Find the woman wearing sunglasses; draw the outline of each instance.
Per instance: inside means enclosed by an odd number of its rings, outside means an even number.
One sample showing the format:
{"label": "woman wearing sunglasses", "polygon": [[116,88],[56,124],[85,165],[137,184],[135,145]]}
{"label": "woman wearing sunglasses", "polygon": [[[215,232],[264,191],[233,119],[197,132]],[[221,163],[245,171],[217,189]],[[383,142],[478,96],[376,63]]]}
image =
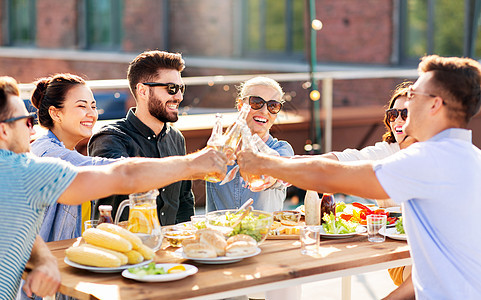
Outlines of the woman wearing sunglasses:
{"label": "woman wearing sunglasses", "polygon": [[[294,155],[292,147],[285,141],[280,141],[271,136],[269,132],[277,117],[283,105],[283,91],[279,84],[274,80],[264,77],[256,77],[242,83],[239,88],[239,92],[236,102],[236,107],[239,111],[243,104],[248,104],[252,107],[246,118],[246,122],[252,133],[257,135],[265,142],[267,146],[274,150],[281,156],[290,156]],[[254,200],[253,209],[268,211],[272,212],[278,210],[282,210],[284,201],[286,196],[286,187],[273,179],[270,187],[264,190],[255,192],[245,187],[247,185],[238,172],[234,179],[223,185],[216,183],[206,182],[206,212],[218,210],[238,208],[251,197]],[[229,166],[229,171],[235,166]]]}
{"label": "woman wearing sunglasses", "polygon": [[401,84],[395,89],[391,98],[388,104],[388,109],[386,110],[383,122],[387,130],[382,138],[382,142],[378,142],[373,146],[366,147],[360,150],[354,149],[347,149],[341,152],[332,152],[322,155],[325,157],[341,161],[370,160],[378,160],[383,159],[411,145],[415,140],[405,134],[402,128],[406,121],[407,115],[407,110],[404,106],[404,104],[407,99],[407,95],[411,82],[406,82]]}
{"label": "woman wearing sunglasses", "polygon": [[[82,140],[91,136],[93,127],[97,121],[98,115],[96,107],[96,102],[90,89],[81,77],[66,73],[40,79],[35,82],[36,87],[31,98],[33,104],[38,110],[38,116],[40,125],[48,129],[47,133],[34,141],[31,146],[34,154],[41,157],[56,157],[68,161],[76,166],[99,165],[108,164],[116,160],[84,156],[75,150],[75,146]],[[85,203],[81,206],[73,206],[57,204],[48,208],[39,234],[47,242],[79,237],[81,234],[83,221],[91,219],[91,203]]]}

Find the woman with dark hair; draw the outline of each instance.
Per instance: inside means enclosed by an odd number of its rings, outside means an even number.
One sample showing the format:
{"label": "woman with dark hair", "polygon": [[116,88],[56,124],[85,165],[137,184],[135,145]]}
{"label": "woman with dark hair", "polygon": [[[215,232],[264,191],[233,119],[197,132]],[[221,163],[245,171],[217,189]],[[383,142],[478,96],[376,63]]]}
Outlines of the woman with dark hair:
{"label": "woman with dark hair", "polygon": [[[40,125],[48,129],[47,133],[34,141],[31,146],[33,154],[42,157],[56,157],[68,161],[74,165],[80,166],[108,164],[116,160],[84,156],[75,150],[75,146],[82,140],[91,136],[93,127],[97,121],[98,115],[96,107],[96,102],[90,89],[81,77],[67,73],[63,73],[40,79],[34,83],[36,87],[31,98],[32,103],[38,110],[38,117]],[[83,221],[91,218],[91,203],[86,202],[81,206],[73,206],[58,204],[47,208],[44,220],[39,234],[47,242],[73,238],[81,236]]]}
{"label": "woman with dark hair", "polygon": [[407,110],[404,106],[404,103],[407,99],[407,93],[412,83],[410,82],[404,82],[396,87],[389,101],[387,110],[386,110],[383,122],[387,130],[382,138],[382,142],[378,142],[373,146],[366,147],[360,150],[354,149],[347,149],[341,152],[334,152],[323,154],[324,157],[334,159],[340,161],[371,160],[379,160],[387,157],[411,145],[415,140],[405,134],[402,127],[405,123],[407,116]]}

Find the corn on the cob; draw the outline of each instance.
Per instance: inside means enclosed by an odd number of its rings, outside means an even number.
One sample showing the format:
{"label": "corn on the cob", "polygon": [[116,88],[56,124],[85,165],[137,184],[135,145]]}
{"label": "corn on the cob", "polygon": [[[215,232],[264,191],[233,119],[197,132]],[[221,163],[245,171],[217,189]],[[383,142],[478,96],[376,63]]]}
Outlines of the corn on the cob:
{"label": "corn on the cob", "polygon": [[130,250],[132,251],[125,252],[125,254],[128,258],[128,263],[131,264],[136,264],[141,262],[144,261],[144,258],[138,251],[134,250]]}
{"label": "corn on the cob", "polygon": [[132,243],[132,249],[138,249],[142,244],[142,242],[140,238],[128,230],[116,225],[108,223],[103,223],[99,225],[96,228],[115,234],[120,236],[124,238]]}
{"label": "corn on the cob", "polygon": [[80,246],[87,247],[97,249],[113,254],[119,258],[121,265],[126,265],[128,262],[128,257],[123,253],[116,251],[108,249],[90,244],[86,243],[87,244],[83,244]]}
{"label": "corn on the cob", "polygon": [[119,267],[121,264],[120,259],[115,255],[102,250],[97,249],[83,246],[79,246],[77,247],[71,247],[66,250],[66,256],[70,261],[84,265],[92,266],[97,267]]}
{"label": "corn on the cob", "polygon": [[149,260],[154,258],[155,254],[153,250],[149,247],[143,244],[135,251],[137,251],[143,256],[145,260]]}
{"label": "corn on the cob", "polygon": [[102,230],[95,228],[90,228],[85,230],[82,236],[87,243],[95,245],[101,247],[121,252],[127,252],[132,250],[132,245],[127,239],[123,238],[118,235]]}

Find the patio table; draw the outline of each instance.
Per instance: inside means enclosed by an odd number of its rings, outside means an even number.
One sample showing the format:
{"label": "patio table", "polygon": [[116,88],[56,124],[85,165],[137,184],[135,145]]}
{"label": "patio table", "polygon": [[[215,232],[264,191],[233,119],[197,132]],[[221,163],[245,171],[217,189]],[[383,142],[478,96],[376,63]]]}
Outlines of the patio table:
{"label": "patio table", "polygon": [[62,278],[60,293],[83,299],[217,299],[255,293],[338,277],[342,277],[343,299],[350,299],[350,276],[362,273],[411,264],[409,248],[406,242],[388,239],[382,243],[368,243],[366,233],[349,238],[341,239],[321,239],[319,254],[314,256],[301,255],[300,250],[300,242],[296,240],[267,240],[259,246],[263,251],[258,255],[235,263],[219,265],[200,264],[180,257],[173,252],[177,249],[165,246],[156,253],[155,263],[185,263],[195,265],[200,269],[197,274],[177,281],[150,283],[145,283],[123,278],[120,273],[101,274],[74,268],[64,262],[64,251],[75,242],[75,239],[46,243],[57,259]]}

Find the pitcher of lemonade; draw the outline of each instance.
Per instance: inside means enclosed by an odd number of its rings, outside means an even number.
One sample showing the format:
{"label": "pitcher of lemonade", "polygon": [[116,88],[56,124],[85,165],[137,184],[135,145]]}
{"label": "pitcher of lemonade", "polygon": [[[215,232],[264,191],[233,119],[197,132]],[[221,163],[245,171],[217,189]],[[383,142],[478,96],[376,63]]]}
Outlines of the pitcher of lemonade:
{"label": "pitcher of lemonade", "polygon": [[158,217],[157,210],[156,199],[159,193],[159,190],[151,190],[147,192],[130,194],[128,200],[125,200],[120,203],[115,219],[115,224],[119,224],[119,220],[124,208],[128,205],[130,209],[127,229],[141,238],[143,243],[156,251],[160,248],[162,241],[162,232]]}

